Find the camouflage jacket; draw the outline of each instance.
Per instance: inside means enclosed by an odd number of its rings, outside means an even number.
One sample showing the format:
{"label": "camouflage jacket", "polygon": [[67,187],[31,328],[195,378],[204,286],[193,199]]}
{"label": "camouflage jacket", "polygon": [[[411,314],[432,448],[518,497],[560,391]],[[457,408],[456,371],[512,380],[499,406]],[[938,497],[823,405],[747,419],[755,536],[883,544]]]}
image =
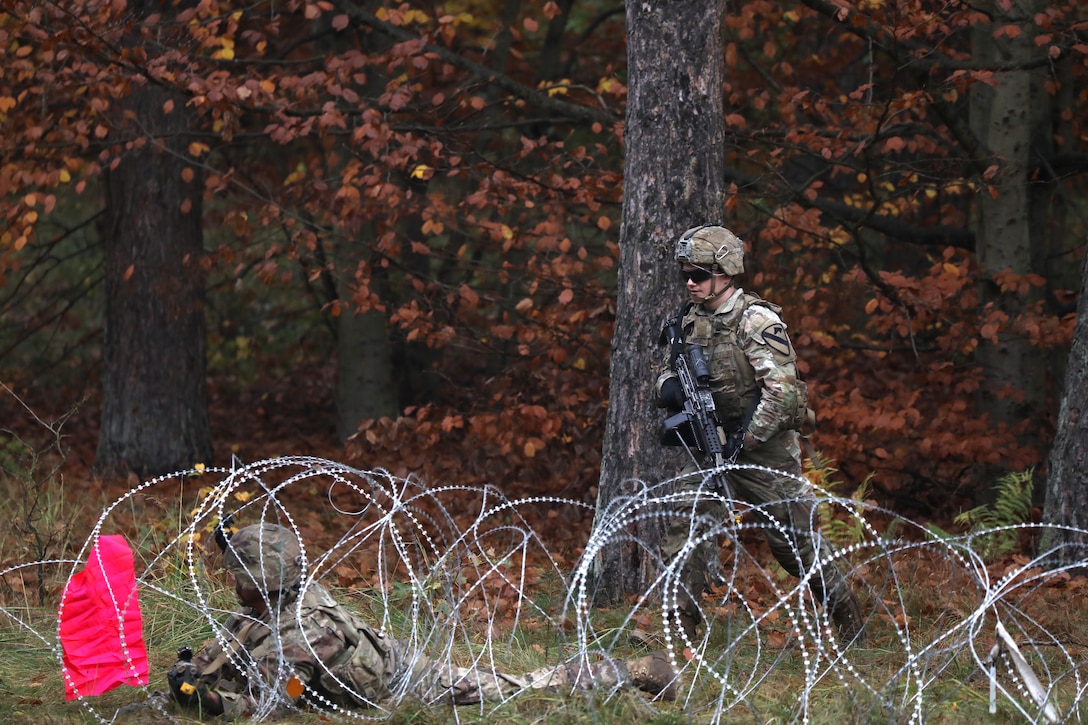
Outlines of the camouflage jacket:
{"label": "camouflage jacket", "polygon": [[325,710],[331,707],[372,707],[388,695],[398,676],[399,653],[394,641],[367,625],[335,601],[321,585],[312,583],[302,596],[281,596],[259,617],[248,608],[226,619],[221,637],[207,642],[193,660],[200,673],[200,682],[221,696],[226,717],[271,712],[309,703]]}
{"label": "camouflage jacket", "polygon": [[[727,428],[740,422],[746,409],[758,392],[760,400],[748,430],[761,442],[768,440],[781,431],[799,429],[804,419],[808,403],[807,386],[798,376],[795,352],[780,314],[782,308],[738,289],[713,313],[700,305],[691,305],[683,316],[682,325],[684,341],[704,347],[711,374],[710,387],[721,424]],[[659,393],[663,382],[676,374],[667,367],[658,379],[655,390]]]}

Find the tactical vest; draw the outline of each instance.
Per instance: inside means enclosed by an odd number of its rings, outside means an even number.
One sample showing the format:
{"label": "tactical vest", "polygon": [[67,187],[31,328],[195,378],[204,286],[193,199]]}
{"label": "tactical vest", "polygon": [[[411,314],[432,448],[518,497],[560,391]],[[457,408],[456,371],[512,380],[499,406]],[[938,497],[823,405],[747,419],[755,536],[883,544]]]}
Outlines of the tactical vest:
{"label": "tactical vest", "polygon": [[321,686],[332,694],[341,694],[351,701],[337,703],[366,707],[372,707],[388,697],[396,683],[400,666],[398,653],[394,642],[330,599],[319,604],[320,611],[335,623],[345,637],[347,648],[331,661],[324,661],[328,669],[320,674]]}
{"label": "tactical vest", "polygon": [[711,369],[710,389],[713,396],[720,423],[727,428],[732,424],[740,422],[746,410],[757,394],[758,388],[754,370],[747,358],[739,341],[739,333],[743,314],[751,305],[762,305],[780,316],[782,308],[753,294],[743,292],[739,301],[729,312],[718,314],[710,312],[697,305],[691,305],[682,319],[685,342],[702,346]]}

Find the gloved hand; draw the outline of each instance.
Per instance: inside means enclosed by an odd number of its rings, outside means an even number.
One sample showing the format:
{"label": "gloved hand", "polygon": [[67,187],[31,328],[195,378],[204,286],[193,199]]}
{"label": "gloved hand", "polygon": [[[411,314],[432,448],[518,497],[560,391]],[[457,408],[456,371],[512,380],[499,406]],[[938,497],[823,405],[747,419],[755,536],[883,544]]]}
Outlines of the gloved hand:
{"label": "gloved hand", "polygon": [[750,451],[758,447],[761,443],[751,431],[745,431],[743,435],[743,449]]}
{"label": "gloved hand", "polygon": [[206,685],[198,683],[199,670],[190,660],[183,658],[177,661],[167,674],[167,681],[176,703],[186,708],[197,709],[204,713],[215,715],[222,714],[223,710],[222,703],[218,695],[209,691]]}
{"label": "gloved hand", "polygon": [[676,377],[670,377],[663,382],[659,392],[659,400],[662,406],[672,411],[677,412],[683,409],[686,400],[681,383]]}

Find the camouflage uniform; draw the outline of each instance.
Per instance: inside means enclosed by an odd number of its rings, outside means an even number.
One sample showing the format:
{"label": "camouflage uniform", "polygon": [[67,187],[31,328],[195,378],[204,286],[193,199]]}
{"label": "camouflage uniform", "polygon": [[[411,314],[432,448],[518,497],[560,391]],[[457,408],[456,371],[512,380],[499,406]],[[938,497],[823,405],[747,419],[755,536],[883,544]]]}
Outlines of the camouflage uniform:
{"label": "camouflage uniform", "polygon": [[[778,307],[738,288],[714,310],[697,303],[688,307],[681,320],[683,341],[702,347],[711,372],[709,384],[722,430],[737,430],[750,404],[759,396],[759,401],[748,427],[745,445],[736,458],[737,464],[753,464],[789,475],[751,469],[734,469],[726,476],[731,496],[761,507],[764,515],[772,518],[764,532],[774,557],[790,575],[801,577],[817,559],[811,532],[816,525],[816,501],[809,485],[803,482],[799,430],[807,413],[807,387],[798,377],[795,354]],[[678,245],[678,260],[698,266],[697,259],[731,276],[742,273],[743,243],[722,227],[699,227],[686,233],[689,245],[694,235],[694,250]],[[809,579],[814,596],[825,604],[842,633],[851,639],[860,631],[861,621],[857,601],[839,570],[832,565]],[[707,572],[718,559],[717,542],[711,540],[699,545],[685,565],[680,577],[688,592],[680,591],[678,604],[681,623],[690,634],[701,620],[699,608],[687,592],[696,597],[708,589]],[[677,504],[661,546],[664,557],[670,560],[699,529],[692,526],[692,505]],[[698,470],[714,466],[713,459],[689,463],[677,485],[679,490],[695,490],[705,484]],[[699,502],[696,515],[718,522],[729,514],[723,502],[712,498]],[[698,259],[701,230],[712,232],[716,243],[709,248],[715,255]],[[660,405],[662,386],[677,374],[666,365],[654,388]],[[821,558],[829,553],[822,542]]]}
{"label": "camouflage uniform", "polygon": [[[225,620],[222,637],[208,641],[190,663],[178,662],[167,678],[173,682],[178,667],[192,667],[200,704],[191,701],[189,706],[207,708],[208,692],[218,696],[225,718],[308,705],[324,709],[335,707],[354,709],[375,707],[397,695],[414,694],[425,701],[442,700],[457,705],[504,699],[523,689],[571,690],[601,687],[636,686],[668,700],[675,696],[674,672],[663,657],[645,658],[628,663],[604,660],[592,664],[584,677],[575,665],[548,666],[521,676],[459,667],[433,661],[368,625],[336,601],[319,583],[309,583],[303,593],[298,593],[300,569],[289,562],[299,551],[296,537],[283,527],[265,525],[240,530],[225,553],[225,566],[240,579],[248,573],[254,580],[275,581],[284,588],[269,595],[269,607],[247,608]],[[185,698],[174,688],[174,697],[181,703]],[[288,565],[278,564],[286,554]],[[246,550],[259,552],[247,557]]]}
{"label": "camouflage uniform", "polygon": [[[226,640],[242,655],[225,652],[217,640],[210,640],[192,661],[200,673],[198,682],[221,697],[225,716],[233,717],[258,711],[271,691],[284,707],[296,703],[287,683],[292,676],[307,688],[301,699],[317,707],[368,708],[378,706],[396,693],[411,693],[427,701],[439,699],[458,705],[505,699],[522,689],[572,689],[579,684],[574,669],[563,666],[543,668],[520,676],[480,671],[437,663],[370,627],[337,603],[320,584],[311,584],[300,601],[281,601],[276,609],[254,619],[249,610],[231,616],[224,625]],[[592,679],[597,686],[617,686],[629,677],[622,662],[593,668]],[[253,689],[246,671],[259,673],[261,682]]]}

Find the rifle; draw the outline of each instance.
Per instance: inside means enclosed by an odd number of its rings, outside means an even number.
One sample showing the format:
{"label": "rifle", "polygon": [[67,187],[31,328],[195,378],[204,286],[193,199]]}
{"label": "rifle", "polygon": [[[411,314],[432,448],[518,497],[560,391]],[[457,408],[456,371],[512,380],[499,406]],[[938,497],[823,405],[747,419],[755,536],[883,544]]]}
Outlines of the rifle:
{"label": "rifle", "polygon": [[[178,677],[180,684],[179,686],[180,692],[186,696],[191,696],[197,691],[196,682],[196,672],[195,668],[186,668]],[[177,650],[178,661],[188,663],[192,663],[193,652],[191,648],[187,646],[183,646]]]}
{"label": "rifle", "polygon": [[668,321],[662,331],[659,343],[670,345],[670,365],[676,373],[685,397],[684,409],[665,420],[661,440],[664,445],[682,445],[691,453],[690,444],[703,454],[713,457],[715,466],[720,467],[726,462],[733,463],[742,448],[744,434],[753,418],[761,398],[761,390],[757,388],[756,394],[746,409],[738,427],[723,437],[718,420],[716,408],[709,386],[710,371],[702,346],[683,342],[681,324],[683,313]]}
{"label": "rifle", "polygon": [[235,530],[233,527],[234,523],[234,513],[227,513],[217,524],[213,532],[213,537],[221,552],[225,552],[229,544],[228,543]]}
{"label": "rifle", "polygon": [[705,455],[713,458],[715,466],[722,466],[726,460],[726,454],[717,419],[714,400],[709,388],[709,367],[701,346],[686,343],[672,363],[684,393],[685,401],[683,410],[665,420],[662,441],[666,445],[694,445],[696,449]]}

